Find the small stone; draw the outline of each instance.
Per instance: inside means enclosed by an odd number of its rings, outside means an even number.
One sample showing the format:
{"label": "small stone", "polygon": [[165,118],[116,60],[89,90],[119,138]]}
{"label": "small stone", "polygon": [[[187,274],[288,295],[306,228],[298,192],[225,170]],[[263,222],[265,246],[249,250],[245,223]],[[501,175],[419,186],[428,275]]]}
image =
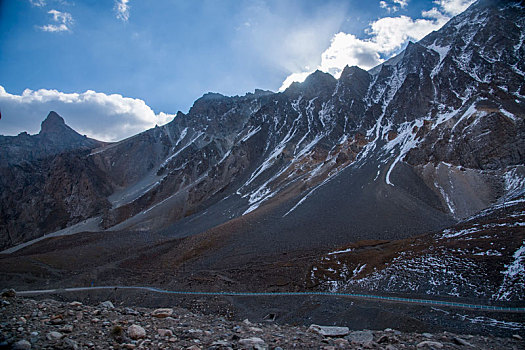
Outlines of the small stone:
{"label": "small stone", "polygon": [[138,339],[145,338],[146,334],[146,332],[144,328],[138,325],[131,325],[127,330],[128,336],[132,339],[136,340]]}
{"label": "small stone", "polygon": [[466,346],[474,347],[473,346],[473,345],[465,340],[461,338],[457,337],[454,337],[453,340],[453,342],[459,345]]}
{"label": "small stone", "polygon": [[30,342],[26,340],[21,340],[13,344],[12,349],[20,350],[24,350],[31,349],[31,347],[32,347]]}
{"label": "small stone", "polygon": [[342,338],[338,338],[334,340],[334,344],[339,348],[345,349],[349,347],[349,343],[346,339]]}
{"label": "small stone", "polygon": [[348,327],[323,326],[312,324],[308,329],[309,332],[317,333],[318,334],[329,337],[339,337],[347,335],[350,331]]}
{"label": "small stone", "polygon": [[168,341],[173,343],[177,341],[177,338],[175,337],[170,337]]}
{"label": "small stone", "polygon": [[523,340],[523,339],[520,335],[516,334],[513,334],[512,337],[517,340]]}
{"label": "small stone", "polygon": [[388,335],[382,335],[377,341],[377,343],[382,344],[389,343],[391,342],[390,338],[391,339]]}
{"label": "small stone", "polygon": [[247,319],[245,319],[241,322],[244,324],[248,326],[252,326],[254,324]]}
{"label": "small stone", "polygon": [[171,316],[173,313],[173,309],[167,308],[158,308],[160,309],[155,309],[151,314],[152,317],[161,318],[165,318]]}
{"label": "small stone", "polygon": [[121,348],[128,349],[135,349],[136,347],[136,345],[134,344],[129,343],[126,343],[121,345],[123,347]]}
{"label": "small stone", "polygon": [[3,289],[1,296],[5,298],[12,298],[16,297],[16,291],[13,289],[5,289],[4,291]]}
{"label": "small stone", "polygon": [[61,339],[63,335],[59,332],[53,331],[51,332],[49,332],[46,336],[47,339],[51,341],[55,341]]}
{"label": "small stone", "polygon": [[24,328],[22,327],[20,327],[18,328],[17,329],[18,332],[23,332],[24,330]]}
{"label": "small stone", "polygon": [[185,349],[188,350],[201,350],[201,349],[200,347],[196,345],[193,345]]}
{"label": "small stone", "polygon": [[367,344],[373,341],[373,333],[370,331],[366,330],[364,331],[356,331],[352,332],[344,338],[350,342],[351,342],[359,344]]}
{"label": "small stone", "polygon": [[216,341],[211,344],[212,346],[227,347],[232,347],[232,345],[228,342],[223,340],[219,340],[217,341]]}
{"label": "small stone", "polygon": [[74,327],[73,325],[65,325],[59,329],[60,332],[69,333],[71,333],[73,331]]}
{"label": "small stone", "polygon": [[81,302],[77,301],[72,301],[74,302],[69,303],[69,306],[74,307],[79,307],[83,305]]}
{"label": "small stone", "polygon": [[167,329],[158,329],[158,334],[162,337],[171,337],[173,336],[173,332],[171,330]]}
{"label": "small stone", "polygon": [[443,348],[443,344],[439,342],[431,341],[424,341],[417,344],[417,348],[422,348],[426,347],[431,348],[435,348],[439,349]]}
{"label": "small stone", "polygon": [[433,335],[429,333],[422,333],[422,336],[429,339],[434,337],[433,336]]}
{"label": "small stone", "polygon": [[71,349],[78,350],[79,348],[79,346],[77,342],[71,339],[67,338],[66,337],[63,341],[63,345],[62,347],[66,349]]}
{"label": "small stone", "polygon": [[36,337],[40,334],[38,333],[40,332],[34,331],[30,333],[31,336]]}
{"label": "small stone", "polygon": [[110,301],[105,301],[101,303],[100,302],[100,307],[108,309],[113,309],[114,307],[113,303]]}
{"label": "small stone", "polygon": [[258,327],[249,327],[249,330],[253,332],[264,332],[263,329],[262,329]]}
{"label": "small stone", "polygon": [[133,309],[128,307],[124,308],[124,309],[123,313],[129,315],[138,315],[139,313]]}
{"label": "small stone", "polygon": [[385,348],[385,350],[398,350],[395,346],[391,345],[387,345]]}
{"label": "small stone", "polygon": [[240,345],[250,348],[261,349],[267,349],[267,346],[263,339],[256,337],[252,337],[250,338],[240,339],[239,342]]}

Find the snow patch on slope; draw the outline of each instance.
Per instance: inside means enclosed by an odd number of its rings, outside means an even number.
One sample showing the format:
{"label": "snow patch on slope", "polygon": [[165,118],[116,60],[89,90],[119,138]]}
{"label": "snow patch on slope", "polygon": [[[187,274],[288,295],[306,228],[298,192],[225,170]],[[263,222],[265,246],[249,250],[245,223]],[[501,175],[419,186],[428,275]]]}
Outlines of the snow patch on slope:
{"label": "snow patch on slope", "polygon": [[525,240],[522,245],[513,255],[513,260],[509,264],[505,266],[506,268],[502,273],[504,277],[503,281],[497,294],[492,297],[497,300],[510,300],[512,296],[516,290],[521,290],[525,289]]}
{"label": "snow patch on slope", "polygon": [[385,182],[389,185],[395,186],[390,180],[391,173],[396,165],[410,150],[418,145],[420,141],[417,137],[417,131],[414,132],[416,126],[418,129],[423,126],[423,119],[419,119],[412,122],[405,122],[400,126],[399,133],[396,138],[388,142],[383,148],[384,150],[389,151],[392,155],[394,147],[399,146],[400,150],[398,155],[392,163],[385,177]]}
{"label": "snow patch on slope", "polygon": [[519,197],[520,196],[525,195],[525,166],[518,166],[506,172],[504,176],[505,186],[506,195],[504,196],[504,200],[511,198]]}

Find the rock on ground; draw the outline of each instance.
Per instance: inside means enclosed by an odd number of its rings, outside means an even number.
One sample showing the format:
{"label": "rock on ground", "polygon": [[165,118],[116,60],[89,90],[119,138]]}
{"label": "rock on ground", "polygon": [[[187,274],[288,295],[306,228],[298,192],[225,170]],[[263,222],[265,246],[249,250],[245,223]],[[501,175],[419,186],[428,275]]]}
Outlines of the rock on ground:
{"label": "rock on ground", "polygon": [[[79,303],[65,303],[48,299],[40,301],[15,297],[9,299],[10,303],[0,307],[0,348],[27,349],[187,349],[195,350],[212,349],[320,349],[327,350],[360,348],[383,349],[465,349],[470,348],[493,349],[525,349],[525,343],[520,335],[507,338],[498,338],[487,335],[459,335],[446,332],[429,334],[405,333],[390,329],[378,331],[366,330],[351,331],[344,327],[334,327],[321,325],[303,326],[280,325],[274,322],[257,323],[248,321],[244,322],[195,313],[179,308],[173,308],[171,315],[163,318],[152,317],[156,310],[139,307],[129,308],[116,305],[112,309],[101,305],[92,306]],[[53,322],[53,316],[61,315],[59,323]]]}

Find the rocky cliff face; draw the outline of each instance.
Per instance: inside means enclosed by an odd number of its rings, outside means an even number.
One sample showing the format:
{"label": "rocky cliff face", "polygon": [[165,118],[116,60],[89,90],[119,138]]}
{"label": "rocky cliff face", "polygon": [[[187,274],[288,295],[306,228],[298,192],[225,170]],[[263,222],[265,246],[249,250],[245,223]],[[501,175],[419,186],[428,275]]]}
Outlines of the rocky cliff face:
{"label": "rocky cliff face", "polygon": [[22,133],[17,136],[0,136],[0,166],[3,167],[41,159],[57,154],[73,150],[86,150],[101,146],[105,143],[82,136],[65,124],[64,119],[52,110],[41,125],[41,131],[35,135],[30,135],[26,133]]}
{"label": "rocky cliff face", "polygon": [[106,198],[113,190],[107,183],[104,175],[92,162],[86,161],[85,153],[71,152],[13,166],[0,168],[0,233],[2,237],[1,247],[6,247],[27,241],[64,228],[100,214],[110,206]]}
{"label": "rocky cliff face", "polygon": [[91,162],[85,157],[89,150],[103,145],[103,143],[80,135],[70,128],[56,112],[50,112],[47,118],[43,121],[40,133],[36,135],[21,134],[15,137],[0,136],[0,225],[1,247],[6,247],[20,243],[66,227],[100,213],[109,206],[106,198],[113,190],[105,179],[105,175]]}
{"label": "rocky cliff face", "polygon": [[[482,0],[418,43],[411,43],[397,56],[368,72],[356,67],[346,67],[339,79],[318,71],[301,83],[294,83],[283,93],[260,91],[243,96],[227,97],[217,94],[206,94],[195,102],[188,114],[180,113],[167,125],[152,129],[120,142],[94,149],[73,135],[65,144],[59,144],[53,135],[59,120],[53,118],[43,126],[40,138],[48,139],[52,149],[64,149],[70,146],[91,151],[57,156],[54,162],[72,161],[68,166],[42,165],[48,171],[43,174],[27,165],[4,168],[10,178],[27,178],[40,198],[50,195],[45,211],[27,208],[17,191],[3,191],[4,246],[14,244],[13,232],[26,232],[24,224],[42,222],[34,236],[92,217],[100,217],[99,230],[139,231],[161,233],[170,237],[183,237],[206,232],[207,237],[228,237],[211,253],[199,264],[228,264],[224,256],[263,254],[334,247],[364,239],[397,239],[444,228],[492,206],[524,196],[525,190],[524,171],[525,127],[524,46],[525,10],[519,2]],[[12,160],[30,157],[6,145]],[[21,134],[13,145],[29,137]],[[62,218],[48,224],[48,217]],[[65,190],[59,185],[65,182],[71,185]]]}

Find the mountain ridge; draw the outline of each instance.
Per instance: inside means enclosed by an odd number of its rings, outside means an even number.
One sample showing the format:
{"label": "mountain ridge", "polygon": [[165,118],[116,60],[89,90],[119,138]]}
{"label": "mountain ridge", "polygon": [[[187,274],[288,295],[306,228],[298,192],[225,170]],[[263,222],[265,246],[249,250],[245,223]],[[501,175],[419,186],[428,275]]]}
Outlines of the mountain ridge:
{"label": "mountain ridge", "polygon": [[[231,98],[211,92],[198,99],[186,114],[180,111],[172,121],[119,142],[69,154],[85,168],[74,166],[51,175],[54,183],[65,173],[72,180],[81,172],[90,172],[93,182],[77,202],[94,203],[93,210],[65,214],[57,229],[79,223],[76,232],[95,231],[92,235],[109,246],[117,245],[118,237],[134,237],[139,243],[129,258],[105,266],[107,275],[133,265],[146,274],[167,266],[166,283],[188,287],[186,277],[196,286],[230,287],[212,272],[220,271],[237,289],[243,282],[263,288],[306,288],[310,257],[359,241],[402,241],[419,234],[443,232],[484,210],[524,196],[525,130],[524,115],[525,10],[515,2],[480,1],[417,43],[410,43],[400,55],[367,72],[357,67],[345,67],[339,79],[317,70],[302,83],[294,83],[282,93],[257,92]],[[3,234],[22,231],[19,217],[3,215]],[[513,260],[511,251],[501,252],[500,268]],[[25,236],[3,241],[5,248],[32,237]],[[2,208],[16,207],[17,197],[13,194]],[[57,258],[51,253],[28,250],[27,254],[43,254],[48,260]],[[63,254],[70,256],[69,238],[63,238]],[[81,225],[87,218],[101,223],[96,228]],[[38,222],[41,208],[27,222]],[[51,233],[50,224],[37,234]],[[504,283],[499,273],[493,285]],[[75,248],[88,251],[91,243]],[[49,248],[49,242],[35,246]],[[59,201],[72,197],[68,192]],[[260,284],[268,279],[267,287]]]}
{"label": "mountain ridge", "polygon": [[82,136],[65,124],[65,120],[54,111],[50,111],[47,117],[42,121],[39,133],[35,135],[30,135],[25,132],[20,133],[18,136],[4,136],[0,135],[0,166],[7,166],[41,159],[61,153],[76,150],[87,150],[105,145],[107,143]]}

